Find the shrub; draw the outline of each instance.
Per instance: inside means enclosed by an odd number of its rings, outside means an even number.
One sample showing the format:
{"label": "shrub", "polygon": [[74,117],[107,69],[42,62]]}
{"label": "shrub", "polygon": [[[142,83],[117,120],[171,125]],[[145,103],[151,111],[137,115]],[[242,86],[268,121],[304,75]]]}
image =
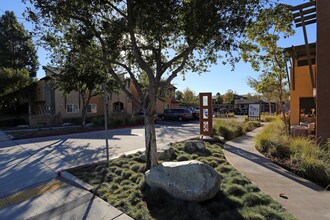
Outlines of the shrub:
{"label": "shrub", "polygon": [[243,124],[233,120],[230,121],[224,120],[217,120],[214,126],[215,130],[217,135],[219,135],[223,137],[227,140],[230,140],[234,138],[243,134],[244,134],[243,127],[242,128]]}
{"label": "shrub", "polygon": [[272,122],[276,120],[277,120],[278,116],[274,115],[276,114],[262,113],[261,116],[261,121],[264,122]]}
{"label": "shrub", "polygon": [[113,128],[114,127],[119,127],[125,125],[124,120],[125,119],[119,118],[113,118],[112,120],[111,118],[108,124],[108,126]]}
{"label": "shrub", "polygon": [[232,179],[231,183],[236,184],[243,185],[243,186],[250,183],[251,182],[244,177],[242,176],[240,177],[236,177]]}
{"label": "shrub", "polygon": [[325,143],[323,146],[319,146],[312,140],[302,137],[293,138],[288,136],[285,131],[284,123],[278,118],[275,121],[267,125],[264,130],[257,135],[255,140],[256,142],[256,148],[260,151],[277,158],[290,160],[292,165],[291,169],[298,174],[325,187],[330,183],[330,165],[329,142]]}
{"label": "shrub", "polygon": [[19,125],[24,125],[29,124],[28,121],[22,118],[13,118],[9,119],[1,119],[0,121],[1,127],[13,127]]}
{"label": "shrub", "polygon": [[182,156],[177,157],[177,161],[185,161],[189,160],[189,157],[185,155],[180,155]]}
{"label": "shrub", "polygon": [[256,121],[248,121],[246,122],[245,122],[243,126],[243,130],[244,132],[248,132],[253,130],[258,127],[260,127],[260,122]]}
{"label": "shrub", "polygon": [[256,147],[259,151],[264,152],[269,155],[271,155],[277,157],[289,157],[290,153],[289,142],[289,136],[286,134],[285,127],[284,123],[279,119],[278,119],[273,122],[267,125],[266,126],[263,131],[258,134],[255,139],[256,145]]}
{"label": "shrub", "polygon": [[308,179],[312,180],[312,181],[316,182],[325,187],[330,184],[330,178],[329,167],[327,168],[325,163],[315,158],[309,157],[311,158],[307,158],[302,161],[302,167],[303,171]]}
{"label": "shrub", "polygon": [[248,193],[243,196],[243,201],[246,206],[252,206],[263,205],[267,205],[271,202],[271,198],[269,196],[260,194],[258,193]]}
{"label": "shrub", "polygon": [[226,191],[227,194],[237,196],[241,196],[245,194],[246,193],[246,189],[245,191],[244,187],[241,186],[236,184],[231,184],[233,185],[230,185]]}

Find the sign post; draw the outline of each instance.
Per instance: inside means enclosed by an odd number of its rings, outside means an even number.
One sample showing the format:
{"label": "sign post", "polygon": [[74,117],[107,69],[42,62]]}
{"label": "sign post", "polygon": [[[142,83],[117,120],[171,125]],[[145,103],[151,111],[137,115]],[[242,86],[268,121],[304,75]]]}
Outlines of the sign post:
{"label": "sign post", "polygon": [[213,117],[212,106],[212,93],[201,93],[200,92],[199,97],[200,121],[200,134],[203,135],[212,137],[213,135],[213,128],[212,121]]}
{"label": "sign post", "polygon": [[248,114],[249,120],[253,119],[260,120],[260,114],[261,116],[260,108],[260,104],[249,104],[249,110]]}

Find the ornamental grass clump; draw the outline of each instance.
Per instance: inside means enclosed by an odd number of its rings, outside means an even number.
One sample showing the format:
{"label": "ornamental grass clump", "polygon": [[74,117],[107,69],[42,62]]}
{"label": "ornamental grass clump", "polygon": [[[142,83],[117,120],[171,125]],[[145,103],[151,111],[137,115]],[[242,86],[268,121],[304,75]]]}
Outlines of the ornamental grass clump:
{"label": "ornamental grass clump", "polygon": [[243,134],[244,134],[243,127],[243,123],[233,120],[227,121],[229,120],[217,120],[214,126],[216,134],[221,136],[225,138],[225,140],[230,140],[234,138]]}
{"label": "ornamental grass clump", "polygon": [[255,139],[256,143],[256,148],[260,151],[264,153],[269,156],[280,157],[289,157],[290,155],[289,141],[289,137],[286,132],[284,123],[279,119],[278,119],[273,122],[269,124],[267,124],[263,131],[258,134]]}
{"label": "ornamental grass clump", "polygon": [[256,148],[267,156],[286,167],[295,173],[316,183],[326,188],[330,183],[330,159],[329,142],[323,145],[317,145],[314,141],[304,137],[290,137],[286,132],[284,123],[279,118],[274,121],[267,125],[266,125],[265,129],[258,134],[255,139],[256,143]]}

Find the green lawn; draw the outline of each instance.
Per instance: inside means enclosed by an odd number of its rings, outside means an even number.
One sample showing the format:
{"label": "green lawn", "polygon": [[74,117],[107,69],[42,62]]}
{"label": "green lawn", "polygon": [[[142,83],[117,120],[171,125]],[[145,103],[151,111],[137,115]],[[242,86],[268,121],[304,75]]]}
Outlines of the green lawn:
{"label": "green lawn", "polygon": [[147,186],[144,181],[144,164],[140,158],[141,153],[123,156],[110,162],[109,167],[105,164],[101,164],[72,171],[72,174],[83,180],[93,186],[97,195],[114,206],[135,219],[242,219],[296,219],[269,196],[259,190],[257,186],[252,183],[227,162],[221,149],[221,146],[217,144],[207,144],[207,148],[211,152],[211,156],[200,156],[196,154],[189,154],[184,151],[183,143],[172,144],[176,154],[176,159],[172,161],[194,160],[198,160],[208,164],[214,168],[220,175],[222,180],[219,186],[219,191],[214,199],[204,202],[189,202],[176,199],[159,189],[152,189]]}

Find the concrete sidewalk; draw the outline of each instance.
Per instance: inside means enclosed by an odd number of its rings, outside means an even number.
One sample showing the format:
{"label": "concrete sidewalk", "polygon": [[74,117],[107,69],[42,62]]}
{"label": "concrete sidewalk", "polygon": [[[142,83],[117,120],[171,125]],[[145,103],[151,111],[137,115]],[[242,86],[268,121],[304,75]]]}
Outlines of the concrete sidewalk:
{"label": "concrete sidewalk", "polygon": [[[240,137],[228,142],[224,146],[224,153],[229,163],[230,163],[254,183],[263,191],[268,194],[284,206],[287,210],[300,219],[304,219],[308,220],[313,219],[324,220],[330,220],[330,192],[326,191],[322,188],[311,182],[299,177],[275,164],[266,158],[255,149],[254,138],[257,133],[263,128],[261,127]],[[287,199],[278,196],[280,193],[284,193]]]}
{"label": "concrete sidewalk", "polygon": [[[57,176],[57,170],[62,167],[67,167],[71,165],[52,154],[45,149],[34,152],[19,145],[12,141],[0,141],[0,220],[37,219],[92,219],[103,219],[130,220],[131,218],[87,190],[73,185],[65,179],[61,178]],[[57,181],[55,185],[50,183]]]}

